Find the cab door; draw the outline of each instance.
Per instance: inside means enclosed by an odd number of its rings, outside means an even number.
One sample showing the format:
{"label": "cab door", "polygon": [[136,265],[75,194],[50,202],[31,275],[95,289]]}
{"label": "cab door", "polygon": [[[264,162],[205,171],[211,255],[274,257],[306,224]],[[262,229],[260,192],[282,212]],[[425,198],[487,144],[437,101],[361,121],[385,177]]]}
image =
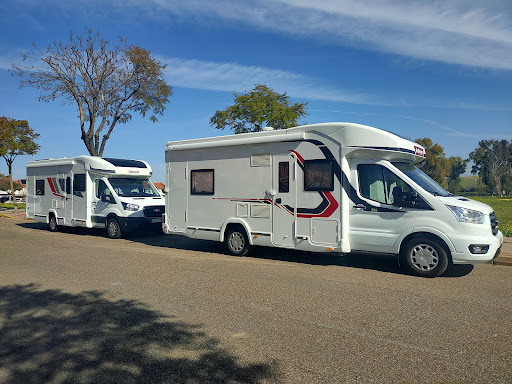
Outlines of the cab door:
{"label": "cab door", "polygon": [[273,209],[273,233],[272,240],[275,245],[287,247],[293,247],[296,242],[296,227],[297,213],[296,206],[297,202],[296,179],[295,175],[296,169],[296,162],[294,156],[290,155],[277,155],[273,157],[273,187],[275,194],[272,199]]}
{"label": "cab door", "polygon": [[106,217],[109,212],[109,209],[112,203],[115,202],[113,194],[103,179],[96,179],[94,189],[93,206],[93,210],[92,221],[94,226],[104,227],[106,224]]}
{"label": "cab door", "polygon": [[389,169],[382,163],[370,163],[360,162],[353,164],[352,182],[355,182],[350,204],[350,241],[352,250],[359,250],[386,253],[395,253],[397,240],[405,234],[411,232],[414,226],[416,214],[414,210],[393,206],[393,189],[400,186],[403,191],[412,191],[412,188]]}

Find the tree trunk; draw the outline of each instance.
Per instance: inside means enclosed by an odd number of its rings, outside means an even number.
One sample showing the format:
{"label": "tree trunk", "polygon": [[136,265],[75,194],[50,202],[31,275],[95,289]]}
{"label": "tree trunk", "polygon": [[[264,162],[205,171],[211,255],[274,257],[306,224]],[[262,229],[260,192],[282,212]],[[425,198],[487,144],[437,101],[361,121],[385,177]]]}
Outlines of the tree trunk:
{"label": "tree trunk", "polygon": [[18,213],[18,207],[15,195],[12,172],[12,163],[8,163],[9,176],[11,193],[12,198],[14,206],[14,213]]}

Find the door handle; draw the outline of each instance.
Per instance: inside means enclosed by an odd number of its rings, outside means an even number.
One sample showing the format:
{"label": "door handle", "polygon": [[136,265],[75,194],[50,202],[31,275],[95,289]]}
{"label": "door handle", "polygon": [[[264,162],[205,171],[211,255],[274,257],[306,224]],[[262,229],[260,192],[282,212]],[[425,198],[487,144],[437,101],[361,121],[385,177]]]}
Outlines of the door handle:
{"label": "door handle", "polygon": [[281,204],[282,201],[281,198],[276,198],[275,201],[276,204]]}
{"label": "door handle", "polygon": [[366,209],[366,206],[363,204],[358,204],[354,206],[354,208],[359,209]]}

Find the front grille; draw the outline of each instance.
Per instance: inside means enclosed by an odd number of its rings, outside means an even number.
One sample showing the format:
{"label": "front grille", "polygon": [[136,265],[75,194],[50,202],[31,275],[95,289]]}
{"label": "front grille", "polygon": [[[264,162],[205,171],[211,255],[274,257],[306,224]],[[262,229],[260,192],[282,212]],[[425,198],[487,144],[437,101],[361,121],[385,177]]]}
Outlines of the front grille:
{"label": "front grille", "polygon": [[159,205],[157,206],[148,206],[144,207],[143,212],[145,217],[161,217],[165,210],[165,206],[163,205]]}
{"label": "front grille", "polygon": [[496,217],[494,212],[493,212],[491,213],[490,214],[490,219],[491,227],[493,235],[497,235],[498,231],[498,225],[499,223]]}

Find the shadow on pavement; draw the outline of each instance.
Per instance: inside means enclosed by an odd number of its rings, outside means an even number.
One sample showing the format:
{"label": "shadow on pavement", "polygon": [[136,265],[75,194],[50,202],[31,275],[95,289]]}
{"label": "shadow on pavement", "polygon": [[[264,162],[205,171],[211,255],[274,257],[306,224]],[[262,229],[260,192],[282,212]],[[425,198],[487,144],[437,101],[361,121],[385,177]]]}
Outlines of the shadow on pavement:
{"label": "shadow on pavement", "polygon": [[275,366],[267,364],[241,364],[236,357],[219,345],[218,341],[205,335],[198,326],[176,321],[150,309],[140,302],[123,300],[109,301],[102,293],[95,291],[71,294],[56,290],[40,290],[34,285],[14,285],[0,287],[0,383],[30,383],[55,382],[78,383],[183,383],[199,382],[220,383],[232,382],[243,383],[254,383],[265,380],[280,381]]}
{"label": "shadow on pavement", "polygon": [[[356,253],[343,255],[300,251],[280,248],[258,247],[253,247],[247,257],[313,265],[326,266],[332,265],[371,270],[406,275],[411,274],[407,269],[399,266],[397,256],[395,255],[367,253]],[[167,235],[149,232],[145,233],[130,234],[125,239],[150,246],[230,255],[224,244],[214,241],[192,239],[185,236],[173,235]],[[462,277],[468,274],[474,269],[473,265],[452,265],[441,277]],[[104,237],[104,230],[97,229],[75,228],[63,227],[62,231],[79,235],[92,234]],[[32,222],[17,224],[25,228],[48,230],[46,224]]]}

